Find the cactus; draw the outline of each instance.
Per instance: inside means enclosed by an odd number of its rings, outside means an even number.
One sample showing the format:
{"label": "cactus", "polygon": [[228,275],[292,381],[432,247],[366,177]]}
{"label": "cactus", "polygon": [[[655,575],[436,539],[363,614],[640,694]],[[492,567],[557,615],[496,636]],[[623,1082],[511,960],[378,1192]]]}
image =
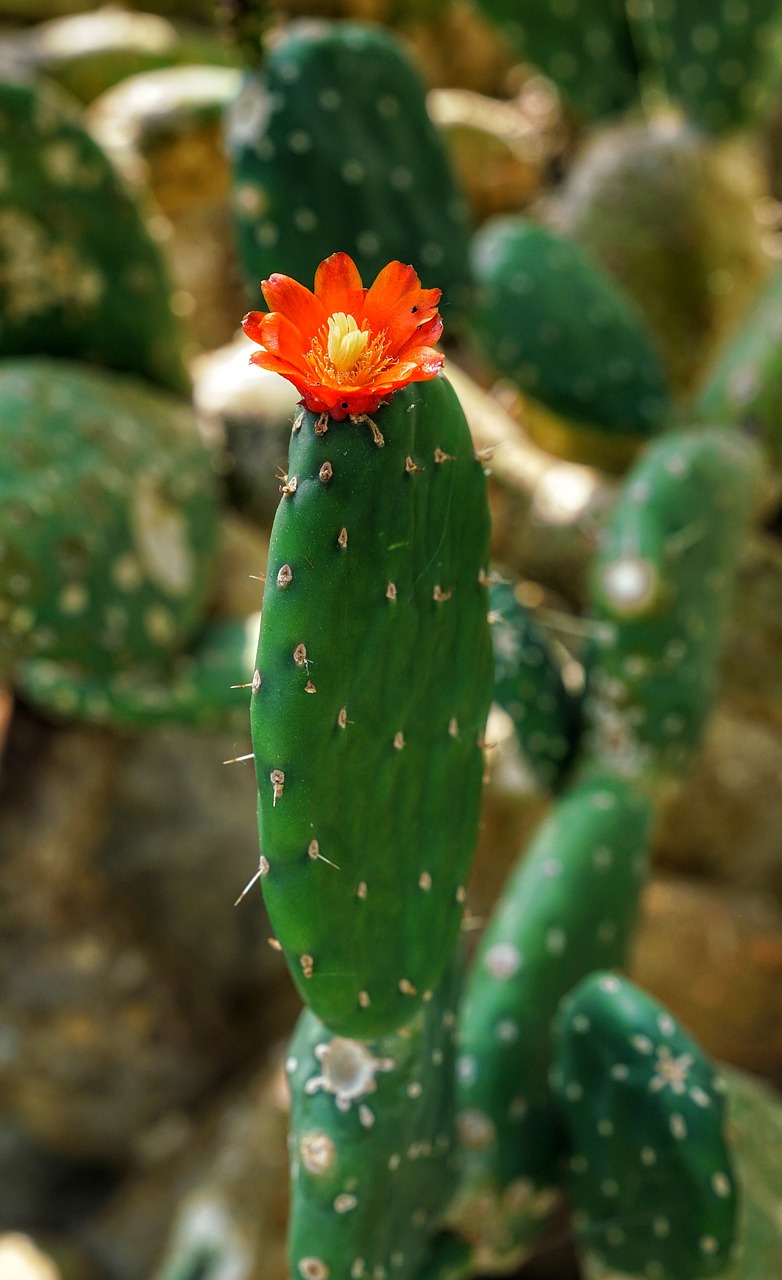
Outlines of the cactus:
{"label": "cactus", "polygon": [[467,1233],[471,1222],[486,1260],[502,1266],[530,1245],[559,1200],[558,1161],[562,1154],[561,1123],[547,1084],[552,1052],[550,1025],[561,998],[590,970],[624,963],[645,876],[651,812],[648,802],[621,779],[609,777],[576,784],[566,792],[537,832],[523,861],[511,878],[489,924],[470,973],[460,1018],[460,1043],[457,1129],[462,1157],[461,1185],[450,1220]]}
{"label": "cactus", "polygon": [[423,85],[396,38],[378,28],[351,23],[291,23],[269,49],[263,75],[250,72],[228,121],[228,144],[235,172],[234,198],[240,250],[248,282],[254,290],[257,280],[279,270],[297,279],[311,279],[319,262],[338,247],[348,250],[365,278],[372,278],[391,257],[412,263],[423,279],[435,278],[449,304],[463,303],[467,277],[467,207],[455,184],[443,144],[427,114]]}
{"label": "cactus", "polygon": [[173,723],[207,730],[225,725],[246,726],[249,681],[259,620],[255,614],[245,621],[226,619],[207,622],[189,649],[173,656],[166,665],[141,666],[95,676],[76,665],[37,658],[21,661],[15,673],[14,685],[25,700],[51,717],[130,728]]}
{"label": "cactus", "polygon": [[712,363],[696,396],[694,410],[705,419],[743,427],[761,439],[772,461],[778,465],[782,458],[782,398],[780,378],[782,367],[782,346],[780,342],[779,315],[782,304],[782,270],[777,269],[767,284],[758,295],[742,323]]}
{"label": "cactus", "polygon": [[494,699],[512,718],[518,742],[534,777],[542,786],[555,790],[561,782],[573,758],[580,734],[581,724],[580,702],[565,686],[560,669],[553,656],[549,642],[530,611],[519,602],[509,583],[493,583],[489,590],[495,670]]}
{"label": "cactus", "polygon": [[670,397],[659,358],[631,301],[571,242],[527,220],[512,216],[493,219],[473,239],[472,261],[479,287],[470,330],[493,371],[511,379],[525,392],[556,412],[607,434],[643,438],[658,431],[671,413]]}
{"label": "cactus", "polygon": [[157,245],[152,240],[137,206],[103,153],[83,127],[79,106],[57,87],[43,81],[7,80],[0,82],[0,111],[6,123],[0,142],[0,164],[5,177],[0,204],[0,313],[2,317],[0,356],[43,354],[79,359],[138,374],[176,391],[189,385],[183,359],[183,333],[171,310],[169,285]]}
{"label": "cactus", "polygon": [[587,4],[550,4],[543,0],[533,0],[522,6],[515,0],[478,0],[479,7],[499,25],[523,59],[536,65],[557,84],[572,107],[587,117],[611,114],[632,105],[638,94],[638,62],[623,6],[618,0],[592,0]]}
{"label": "cactus", "polygon": [[719,652],[737,559],[757,486],[759,457],[754,445],[729,431],[705,429],[672,434],[656,443],[628,475],[616,506],[609,519],[591,572],[593,639],[587,659],[587,692],[585,702],[585,751],[592,759],[628,775],[659,782],[680,776],[700,744],[718,679]]}
{"label": "cactus", "polygon": [[552,1089],[564,1116],[574,1154],[569,1162],[568,1187],[574,1210],[574,1225],[583,1247],[616,1270],[657,1280],[697,1279],[722,1273],[730,1260],[736,1220],[736,1182],[724,1132],[724,1083],[695,1043],[656,1001],[616,974],[595,972],[585,979],[563,1003],[558,1016]]}
{"label": "cactus", "polygon": [[286,1063],[292,1094],[291,1134],[293,1191],[289,1251],[292,1276],[306,1280],[339,1275],[361,1280],[383,1273],[405,1280],[416,1280],[433,1227],[448,1201],[455,1179],[453,1105],[456,1008],[462,966],[458,958],[431,1000],[419,1009],[402,1033],[393,1032],[372,1043],[332,1035],[308,1009],[301,1016]]}
{"label": "cactus", "polygon": [[778,69],[782,43],[782,7],[778,0],[754,0],[750,13],[742,3],[724,2],[717,10],[711,0],[690,0],[684,5],[669,4],[666,0],[640,0],[628,9],[633,38],[641,60],[659,80],[670,98],[703,128],[716,133],[757,120],[769,106],[778,87]]}
{"label": "cactus", "polygon": [[[422,384],[398,390],[389,403],[360,384],[360,370],[374,367],[373,347],[398,331],[437,337],[436,296],[421,290],[412,268],[388,267],[369,292],[361,288],[353,263],[337,254],[318,271],[315,296],[282,276],[265,283],[267,298],[289,311],[249,317],[244,328],[263,345],[259,356],[283,372],[266,349],[290,340],[290,380],[298,378],[309,408],[295,422],[289,455],[289,478],[273,525],[251,713],[258,788],[265,901],[301,996],[332,1031],[371,1040],[408,1021],[425,993],[437,987],[458,931],[476,833],[483,767],[481,737],[491,694],[491,652],[484,581],[488,553],[488,516],[483,470],[455,395],[444,378],[432,379],[442,359],[423,355]],[[302,360],[302,351],[324,351],[328,333],[328,353],[318,357],[316,372]],[[341,376],[332,362],[348,365]]]}
{"label": "cactus", "polygon": [[57,360],[27,358],[0,362],[0,414],[4,427],[0,443],[0,670],[10,668],[23,656],[70,662],[94,678],[118,672],[132,664],[161,662],[186,643],[199,624],[210,585],[217,529],[217,497],[211,453],[198,438],[192,412],[177,400],[134,379]]}

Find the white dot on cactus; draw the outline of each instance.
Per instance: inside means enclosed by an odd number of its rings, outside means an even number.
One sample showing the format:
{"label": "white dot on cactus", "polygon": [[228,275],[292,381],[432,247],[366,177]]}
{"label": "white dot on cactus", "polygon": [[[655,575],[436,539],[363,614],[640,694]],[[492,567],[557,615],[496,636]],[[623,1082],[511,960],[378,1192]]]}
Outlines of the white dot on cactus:
{"label": "white dot on cactus", "polygon": [[689,473],[690,465],[685,454],[674,453],[664,461],[664,467],[667,473],[674,478],[683,478]]}
{"label": "white dot on cactus", "polygon": [[297,1058],[291,1055],[286,1058],[284,1066],[285,1066],[285,1070],[288,1074],[292,1074],[297,1068],[299,1064]]}
{"label": "white dot on cactus", "polygon": [[669,1119],[669,1126],[672,1136],[678,1140],[685,1140],[688,1134],[688,1128],[684,1117],[679,1113],[673,1113]]}
{"label": "white dot on cactus", "polygon": [[321,1075],[310,1078],[305,1085],[305,1092],[311,1095],[321,1090],[335,1095],[337,1107],[341,1110],[348,1110],[353,1102],[376,1090],[375,1076],[379,1072],[387,1072],[393,1070],[395,1063],[392,1059],[375,1057],[364,1043],[335,1036],[327,1043],[316,1046],[315,1054],[321,1064]]}
{"label": "white dot on cactus", "polygon": [[689,1090],[689,1096],[696,1105],[703,1109],[711,1108],[712,1101],[708,1094],[697,1085]]}
{"label": "white dot on cactus", "polygon": [[76,615],[84,612],[89,602],[89,595],[84,583],[68,583],[60,593],[58,601],[61,611],[68,615]]}
{"label": "white dot on cactus", "polygon": [[603,567],[601,577],[601,587],[608,603],[620,612],[639,612],[650,603],[656,594],[657,582],[657,574],[653,565],[637,556],[627,555],[614,560]]}
{"label": "white dot on cactus", "polygon": [[401,1163],[401,1156],[397,1153],[393,1153],[389,1158],[388,1163],[388,1167],[391,1172],[397,1171]]}
{"label": "white dot on cactus", "polygon": [[670,1232],[670,1223],[668,1219],[662,1216],[657,1216],[653,1221],[652,1227],[654,1235],[658,1238],[665,1238],[669,1236]]}
{"label": "white dot on cactus", "polygon": [[456,1121],[457,1134],[461,1145],[468,1150],[482,1150],[496,1140],[496,1127],[488,1115],[476,1108],[469,1108],[461,1111],[457,1114]]}
{"label": "white dot on cactus", "polygon": [[675,1034],[676,1029],[676,1025],[670,1014],[662,1013],[657,1016],[656,1022],[659,1029],[662,1034],[669,1037]]}
{"label": "white dot on cactus", "polygon": [[563,929],[556,927],[552,927],[546,932],[545,939],[545,947],[549,954],[553,956],[560,956],[565,952],[567,944],[567,937]]}
{"label": "white dot on cactus", "polygon": [[625,1081],[629,1078],[630,1072],[629,1068],[626,1064],[620,1063],[614,1063],[609,1070],[610,1077],[617,1082],[621,1082]]}
{"label": "white dot on cactus", "polygon": [[290,150],[297,154],[304,154],[308,152],[312,149],[312,139],[309,133],[304,130],[299,129],[291,132],[288,136],[287,140]]}
{"label": "white dot on cactus", "polygon": [[715,1195],[721,1198],[728,1198],[731,1194],[731,1183],[727,1175],[721,1171],[717,1171],[712,1176],[710,1182]]}
{"label": "white dot on cactus", "polygon": [[343,163],[340,170],[342,176],[345,182],[351,185],[355,185],[361,183],[365,177],[365,169],[362,163],[354,159],[350,159]]}
{"label": "white dot on cactus", "polygon": [[351,1280],[364,1280],[366,1273],[366,1265],[363,1258],[357,1257],[352,1263],[350,1272]]}
{"label": "white dot on cactus", "polygon": [[500,1020],[495,1027],[495,1036],[498,1042],[506,1045],[514,1043],[519,1039],[520,1031],[518,1025],[513,1019],[507,1018]]}
{"label": "white dot on cactus", "polygon": [[465,1085],[470,1085],[476,1082],[478,1072],[476,1059],[469,1055],[461,1055],[457,1061],[456,1069],[458,1078],[461,1083]]}
{"label": "white dot on cactus", "polygon": [[420,1097],[423,1091],[422,1086],[419,1081],[412,1081],[406,1088],[407,1096],[412,1099],[416,1099]]}
{"label": "white dot on cactus", "polygon": [[606,791],[596,791],[589,799],[589,804],[591,808],[600,811],[611,811],[616,808],[617,801],[615,796],[612,792]]}
{"label": "white dot on cactus", "polygon": [[379,114],[386,119],[392,119],[398,115],[400,108],[400,104],[398,99],[392,95],[387,94],[380,97],[377,102],[377,109]]}
{"label": "white dot on cactus", "polygon": [[586,1014],[580,1013],[575,1015],[572,1022],[573,1030],[579,1034],[585,1034],[589,1032],[591,1028],[591,1021]]}
{"label": "white dot on cactus", "polygon": [[647,1036],[641,1035],[636,1035],[631,1038],[631,1045],[639,1052],[648,1055],[654,1053],[654,1047],[653,1043]]}
{"label": "white dot on cactus", "polygon": [[615,1129],[613,1122],[608,1117],[603,1117],[598,1121],[597,1130],[600,1137],[610,1137],[614,1135]]}
{"label": "white dot on cactus", "polygon": [[414,176],[412,170],[406,166],[398,166],[390,171],[389,179],[391,186],[398,191],[407,191],[412,188],[414,181]]}
{"label": "white dot on cactus", "polygon": [[641,1149],[640,1154],[641,1163],[648,1167],[653,1166],[657,1160],[657,1153],[653,1148],[646,1146]]}
{"label": "white dot on cactus", "polygon": [[332,1166],[336,1157],[336,1147],[331,1137],[323,1131],[312,1131],[301,1136],[298,1145],[299,1153],[303,1167],[313,1176],[317,1176],[327,1173]]}
{"label": "white dot on cactus", "polygon": [[607,846],[600,846],[592,853],[592,863],[595,869],[601,871],[605,871],[611,867],[613,863],[613,853]]}
{"label": "white dot on cactus", "polygon": [[557,878],[562,874],[563,866],[560,860],[554,858],[550,858],[543,863],[541,868],[543,875],[547,878]]}
{"label": "white dot on cactus", "polygon": [[323,1260],[311,1256],[300,1259],[298,1266],[299,1273],[303,1280],[328,1280],[330,1274],[330,1270]]}
{"label": "white dot on cactus", "polygon": [[235,187],[232,197],[232,203],[237,213],[241,216],[252,218],[259,216],[267,207],[268,201],[265,189],[253,183],[241,183]]}
{"label": "white dot on cactus", "polygon": [[405,1262],[405,1254],[400,1250],[396,1250],[391,1253],[390,1258],[391,1263],[393,1266],[398,1268],[403,1266]]}
{"label": "white dot on cactus", "polygon": [[619,993],[621,989],[621,985],[619,981],[616,977],[609,975],[599,980],[600,989],[606,993],[614,995]]}
{"label": "white dot on cactus", "polygon": [[343,99],[341,93],[333,87],[327,87],[318,94],[318,104],[323,110],[332,111],[336,111],[341,107]]}
{"label": "white dot on cactus", "polygon": [[259,224],[255,231],[255,240],[263,247],[273,247],[277,242],[279,238],[279,229],[277,225],[268,221]]}
{"label": "white dot on cactus", "polygon": [[176,631],[174,619],[170,611],[161,606],[152,606],[144,611],[143,618],[144,629],[151,640],[161,644],[169,644],[174,638]]}
{"label": "white dot on cactus", "polygon": [[357,234],[355,241],[358,251],[363,254],[369,255],[376,254],[381,249],[381,239],[377,232],[370,230],[366,230]]}
{"label": "white dot on cactus", "polygon": [[357,1206],[358,1202],[357,1197],[349,1193],[341,1193],[334,1199],[333,1206],[335,1211],[339,1214],[343,1214],[351,1211]]}
{"label": "white dot on cactus", "polygon": [[303,207],[294,211],[293,216],[293,221],[296,228],[300,231],[305,233],[313,231],[318,226],[318,219],[316,213],[311,209],[307,207]]}
{"label": "white dot on cactus", "polygon": [[434,241],[430,241],[423,244],[420,249],[420,257],[423,264],[430,267],[435,267],[441,264],[444,257],[444,251],[442,245]]}
{"label": "white dot on cactus", "polygon": [[583,1097],[583,1087],[578,1081],[570,1080],[565,1087],[564,1094],[568,1101],[575,1102],[580,1101]]}
{"label": "white dot on cactus", "polygon": [[577,1175],[582,1175],[587,1173],[589,1169],[589,1164],[587,1159],[584,1155],[579,1153],[571,1157],[569,1161],[569,1167],[572,1172]]}

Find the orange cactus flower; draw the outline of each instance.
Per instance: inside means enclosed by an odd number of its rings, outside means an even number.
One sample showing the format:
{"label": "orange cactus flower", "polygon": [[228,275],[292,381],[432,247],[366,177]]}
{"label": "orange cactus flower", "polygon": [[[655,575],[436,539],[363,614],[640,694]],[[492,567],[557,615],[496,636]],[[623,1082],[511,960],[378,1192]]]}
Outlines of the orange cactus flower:
{"label": "orange cactus flower", "polygon": [[291,278],[276,273],[262,283],[262,292],[270,312],[250,312],[243,321],[244,332],[261,348],[249,358],[258,366],[281,374],[296,386],[307,409],[337,419],[366,417],[408,383],[432,379],[442,367],[444,356],[432,348],[443,330],[437,307],[442,291],[423,288],[414,268],[395,261],[383,268],[370,288],[364,288],[356,265],[346,253],[335,253],[320,264],[316,272],[313,292]]}

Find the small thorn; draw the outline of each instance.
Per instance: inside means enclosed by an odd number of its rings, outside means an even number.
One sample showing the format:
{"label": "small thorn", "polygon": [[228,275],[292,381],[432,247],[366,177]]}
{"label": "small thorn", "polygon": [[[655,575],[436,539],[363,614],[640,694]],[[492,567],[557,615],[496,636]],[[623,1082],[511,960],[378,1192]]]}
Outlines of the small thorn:
{"label": "small thorn", "polygon": [[389,581],[386,591],[386,598],[392,601],[397,600],[397,589],[395,583]]}
{"label": "small thorn", "polygon": [[347,530],[344,526],[340,532],[337,539],[338,546],[342,549],[346,549],[348,542],[348,534]]}
{"label": "small thorn", "polygon": [[297,666],[304,667],[306,666],[308,671],[308,663],[306,646],[302,643],[299,643],[296,647],[293,653],[293,659]]}
{"label": "small thorn", "polygon": [[487,621],[490,626],[494,626],[503,621],[504,616],[501,611],[495,610],[491,610],[487,615]]}
{"label": "small thorn", "polygon": [[303,409],[293,422],[292,429],[292,434],[297,434],[301,429],[305,416],[305,412]]}
{"label": "small thorn", "polygon": [[268,874],[270,867],[268,860],[263,856],[261,856],[258,869],[235,901],[234,906],[238,906],[258,880]]}
{"label": "small thorn", "polygon": [[491,460],[498,446],[496,445],[490,445],[478,450],[476,450],[474,454],[476,461],[483,463]]}
{"label": "small thorn", "polygon": [[406,995],[417,995],[417,990],[413,984],[407,979],[401,979],[398,984],[398,988],[401,994]]}
{"label": "small thorn", "polygon": [[379,448],[383,448],[385,444],[384,437],[371,417],[365,413],[359,415],[351,416],[351,421],[355,426],[365,422],[369,426],[372,433],[374,444]]}
{"label": "small thorn", "polygon": [[460,733],[457,717],[452,717],[449,722],[448,729],[449,735],[454,738],[459,738]]}
{"label": "small thorn", "polygon": [[282,944],[275,938],[271,937],[267,939],[267,941],[269,946],[274,950],[280,952],[282,951]]}
{"label": "small thorn", "polygon": [[254,759],[254,753],[252,752],[246,754],[222,761],[225,765],[229,764],[245,762]]}
{"label": "small thorn", "polygon": [[253,574],[247,575],[252,580],[257,581],[265,583],[266,579],[266,575],[263,573],[257,575]]}
{"label": "small thorn", "polygon": [[304,691],[309,694],[314,694],[317,692],[316,688],[312,682],[308,680]]}
{"label": "small thorn", "polygon": [[253,688],[253,681],[249,681],[251,682],[246,682],[229,686],[229,690],[239,690],[249,688]]}
{"label": "small thorn", "polygon": [[256,669],[253,675],[251,685],[253,692],[257,694],[261,687],[262,683],[262,678],[260,672]]}
{"label": "small thorn", "polygon": [[333,476],[333,469],[330,461],[326,460],[321,466],[318,473],[320,482],[327,485],[331,480]]}
{"label": "small thorn", "polygon": [[326,412],[320,414],[315,423],[314,428],[316,436],[322,437],[328,431],[329,423],[329,414]]}
{"label": "small thorn", "polygon": [[421,473],[424,469],[416,464],[414,460],[408,455],[405,460],[405,469],[406,473]]}
{"label": "small thorn", "polygon": [[362,901],[366,899],[367,895],[367,885],[365,881],[361,881],[357,887],[356,896]]}
{"label": "small thorn", "polygon": [[311,978],[314,970],[314,960],[312,956],[308,954],[302,954],[299,958],[299,962],[301,966],[305,979]]}
{"label": "small thorn", "polygon": [[432,878],[429,872],[424,871],[420,875],[418,883],[420,888],[425,891],[429,891],[432,886]]}
{"label": "small thorn", "polygon": [[450,599],[453,593],[451,588],[443,592],[439,584],[434,586],[433,597],[434,601],[438,603],[446,601]]}
{"label": "small thorn", "polygon": [[455,460],[455,456],[446,453],[438,447],[434,452],[434,459],[435,463],[440,464],[447,461],[451,461]]}
{"label": "small thorn", "polygon": [[280,492],[284,497],[292,496],[297,491],[298,485],[298,480],[296,476],[292,476],[285,484],[279,486]]}
{"label": "small thorn", "polygon": [[308,848],[308,853],[311,859],[316,860],[320,860],[340,872],[340,867],[320,853],[319,844],[318,840],[312,840]]}
{"label": "small thorn", "polygon": [[282,565],[277,574],[277,586],[281,589],[287,589],[293,578],[293,572],[291,566],[287,563]]}
{"label": "small thorn", "polygon": [[401,751],[405,746],[405,739],[402,731],[398,731],[394,737],[393,744],[394,748]]}
{"label": "small thorn", "polygon": [[461,925],[462,932],[472,932],[482,930],[486,925],[486,919],[481,917],[465,914],[462,920]]}
{"label": "small thorn", "polygon": [[283,771],[276,769],[271,771],[270,775],[270,779],[273,789],[273,807],[276,807],[277,800],[282,796],[285,784],[285,775]]}
{"label": "small thorn", "polygon": [[338,727],[344,729],[348,722],[346,707],[342,707],[338,714],[337,721]]}
{"label": "small thorn", "polygon": [[358,999],[359,1005],[363,1008],[368,1008],[371,1002],[368,992],[363,990],[359,992]]}

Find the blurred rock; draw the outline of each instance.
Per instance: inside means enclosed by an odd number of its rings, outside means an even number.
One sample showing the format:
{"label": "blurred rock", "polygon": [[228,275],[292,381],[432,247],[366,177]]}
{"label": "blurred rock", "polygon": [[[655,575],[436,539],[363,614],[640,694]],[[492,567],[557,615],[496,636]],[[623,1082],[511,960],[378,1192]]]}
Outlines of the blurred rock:
{"label": "blurred rock", "polygon": [[249,306],[238,268],[229,202],[230,174],[222,143],[223,111],[239,90],[240,72],[224,66],[173,67],[129,77],[96,99],[87,114],[91,131],[126,175],[145,182],[161,214],[154,222],[167,257],[175,289],[172,304],[176,313],[186,318],[201,348],[210,350],[229,340]]}
{"label": "blurred rock", "polygon": [[0,960],[0,1111],[13,1114],[35,1140],[66,1156],[126,1162],[144,1131],[171,1109],[192,1102],[221,1068],[232,1041],[224,1018],[204,991],[192,1006],[183,997],[174,962],[160,951],[151,951],[131,922],[118,896],[91,862],[108,824],[120,757],[113,739],[98,731],[58,729],[32,720],[19,710],[12,726],[0,791],[0,846],[4,858],[0,889],[0,929],[4,942]]}
{"label": "blurred rock", "polygon": [[242,1084],[234,1085],[213,1103],[176,1153],[149,1164],[130,1180],[111,1205],[84,1230],[80,1240],[102,1276],[115,1280],[147,1280],[200,1275],[199,1264],[212,1263],[208,1274],[238,1280],[287,1280],[285,1241],[288,1196],[287,1103],[280,1051],[269,1056],[275,1065],[264,1065]]}
{"label": "blurred rock", "polygon": [[656,878],[651,882],[644,899],[631,976],[670,1008],[710,1055],[782,1084],[782,911],[761,894],[679,878]]}

